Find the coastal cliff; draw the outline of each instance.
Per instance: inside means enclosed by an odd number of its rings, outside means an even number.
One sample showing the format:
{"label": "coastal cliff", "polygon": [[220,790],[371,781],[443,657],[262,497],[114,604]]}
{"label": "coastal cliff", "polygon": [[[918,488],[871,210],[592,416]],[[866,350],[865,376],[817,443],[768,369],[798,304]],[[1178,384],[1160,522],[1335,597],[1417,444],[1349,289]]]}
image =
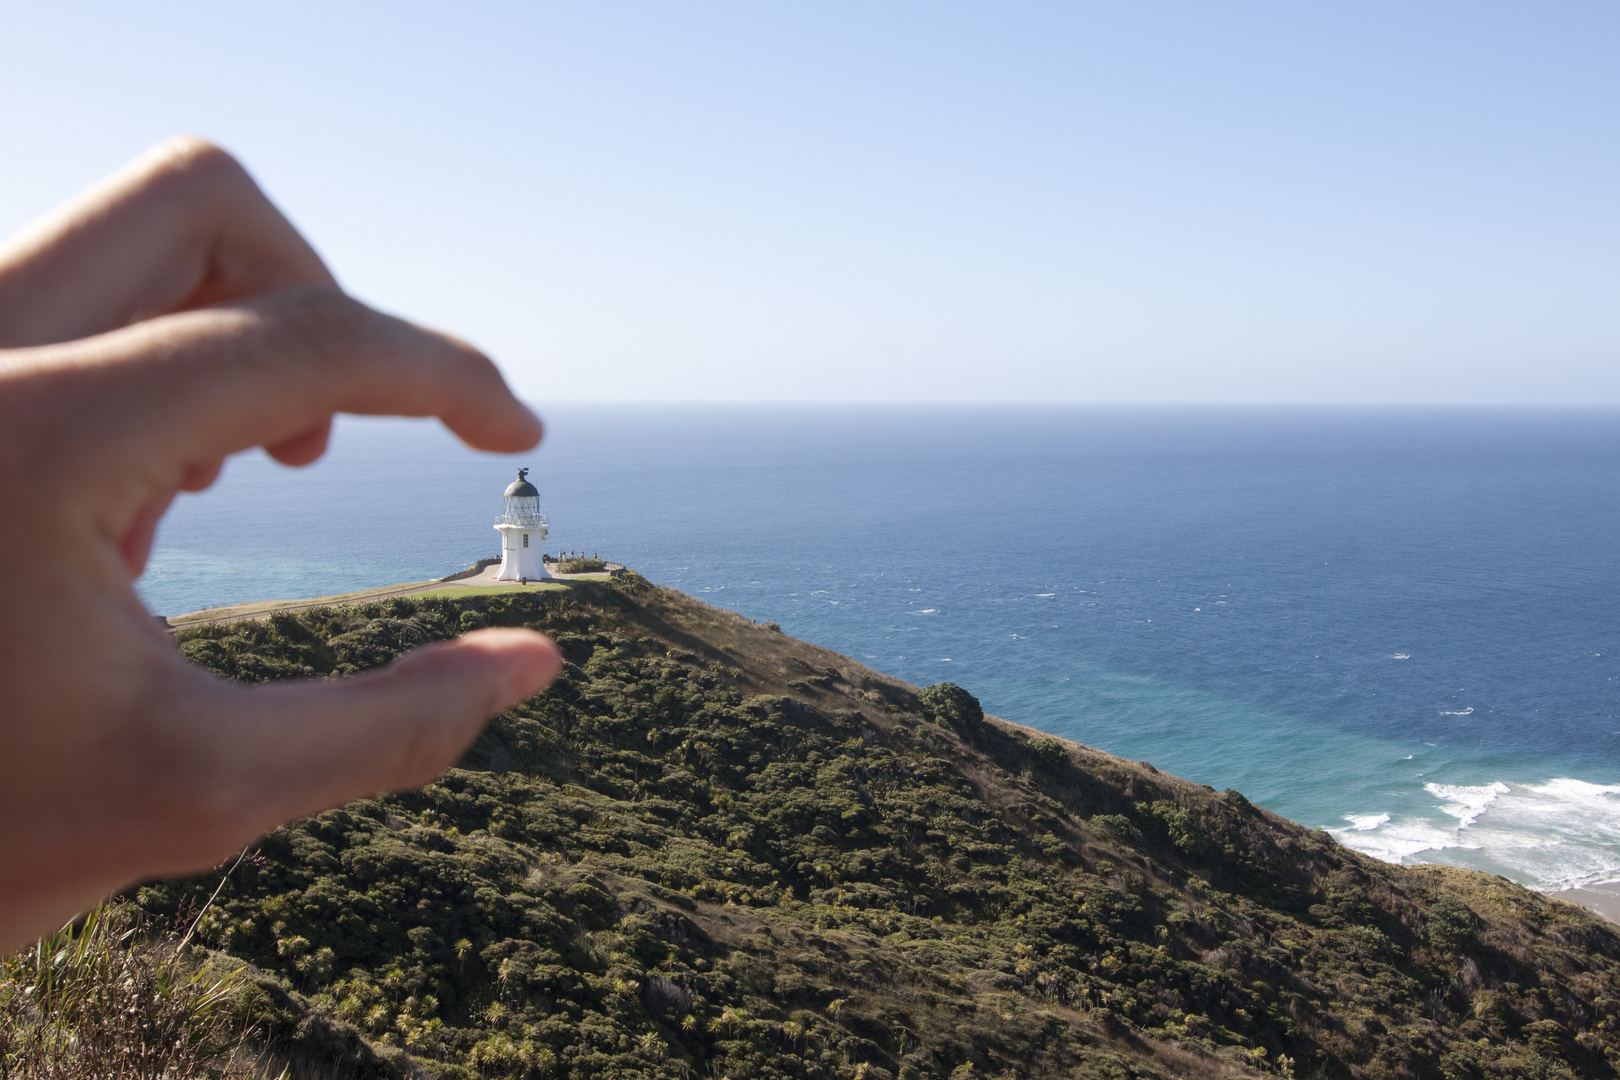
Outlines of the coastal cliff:
{"label": "coastal cliff", "polygon": [[969,692],[948,684],[917,690],[838,655],[630,574],[507,593],[429,594],[179,630],[185,655],[227,676],[250,681],[351,672],[385,663],[411,647],[488,624],[535,626],[556,638],[568,661],[555,687],[497,718],[457,768],[421,791],[361,801],[275,831],[228,873],[142,887],[131,898],[154,918],[197,926],[196,940],[252,973],[241,1010],[300,1076],[753,1077],[1612,1076],[1620,1064],[1620,933],[1587,911],[1471,870],[1379,864],[1244,800],[984,715]]}

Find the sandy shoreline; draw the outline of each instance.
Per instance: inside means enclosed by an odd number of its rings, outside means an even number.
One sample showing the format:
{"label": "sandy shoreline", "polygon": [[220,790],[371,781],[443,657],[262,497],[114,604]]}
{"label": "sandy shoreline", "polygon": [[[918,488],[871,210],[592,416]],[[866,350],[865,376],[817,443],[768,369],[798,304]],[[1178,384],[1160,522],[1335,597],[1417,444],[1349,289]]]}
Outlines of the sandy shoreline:
{"label": "sandy shoreline", "polygon": [[1620,923],[1620,881],[1560,891],[1546,894],[1554,898],[1581,905],[1613,922]]}

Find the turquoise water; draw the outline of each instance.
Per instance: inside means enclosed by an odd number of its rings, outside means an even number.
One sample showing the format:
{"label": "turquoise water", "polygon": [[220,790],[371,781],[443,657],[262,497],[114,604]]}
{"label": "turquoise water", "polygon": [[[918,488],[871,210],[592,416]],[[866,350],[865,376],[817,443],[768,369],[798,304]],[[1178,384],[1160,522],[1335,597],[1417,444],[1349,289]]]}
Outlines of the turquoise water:
{"label": "turquoise water", "polygon": [[346,421],[327,459],[308,470],[286,470],[257,455],[233,460],[214,491],[182,499],[165,524],[141,592],[161,614],[247,600],[315,595],[443,574],[497,550],[492,520],[516,464],[532,465],[553,527],[551,546],[615,557],[664,582],[831,647],[913,682],[956,681],[979,696],[988,710],[1248,797],[1382,858],[1475,865],[1545,889],[1620,878],[1620,560],[1620,412],[1605,410],[916,407],[563,407],[546,410],[552,433],[542,451],[508,460],[469,453],[429,423]]}

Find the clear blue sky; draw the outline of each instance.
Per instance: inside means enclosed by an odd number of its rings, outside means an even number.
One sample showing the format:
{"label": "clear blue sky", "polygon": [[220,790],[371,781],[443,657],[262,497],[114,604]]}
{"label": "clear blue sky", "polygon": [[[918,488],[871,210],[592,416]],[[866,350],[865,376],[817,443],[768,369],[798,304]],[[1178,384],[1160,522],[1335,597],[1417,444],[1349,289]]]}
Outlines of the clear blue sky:
{"label": "clear blue sky", "polygon": [[0,230],[9,231],[164,135],[197,131],[235,150],[327,257],[348,288],[376,305],[450,328],[491,350],[523,393],[536,399],[1620,402],[1620,7],[1612,3],[974,3],[180,4],[151,0],[140,4],[0,3]]}

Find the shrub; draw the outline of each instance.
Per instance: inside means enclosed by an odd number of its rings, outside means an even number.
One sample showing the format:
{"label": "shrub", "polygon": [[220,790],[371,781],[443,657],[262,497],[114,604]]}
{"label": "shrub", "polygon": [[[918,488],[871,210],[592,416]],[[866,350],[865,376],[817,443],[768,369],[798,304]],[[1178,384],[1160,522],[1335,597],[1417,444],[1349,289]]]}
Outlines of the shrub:
{"label": "shrub", "polygon": [[924,715],[936,723],[952,728],[965,736],[972,736],[983,723],[984,712],[977,698],[956,684],[941,682],[927,687],[919,692],[918,697]]}
{"label": "shrub", "polygon": [[1151,805],[1151,814],[1161,821],[1172,844],[1181,852],[1190,856],[1198,856],[1204,853],[1205,843],[1195,815],[1174,803],[1167,800],[1158,800]]}
{"label": "shrub", "polygon": [[1031,750],[1036,759],[1045,766],[1050,768],[1068,764],[1070,760],[1067,749],[1061,741],[1053,738],[1038,738],[1031,745]]}
{"label": "shrub", "polygon": [[606,562],[598,558],[590,557],[580,557],[561,561],[556,565],[559,572],[568,574],[591,573],[604,572],[607,567]]}
{"label": "shrub", "polygon": [[1431,942],[1443,948],[1456,949],[1473,941],[1476,933],[1476,918],[1467,908],[1447,898],[1440,898],[1430,905],[1427,915],[1427,930]]}
{"label": "shrub", "polygon": [[1117,814],[1099,814],[1090,818],[1089,823],[1115,839],[1133,844],[1140,844],[1143,840],[1142,834],[1136,825],[1125,816]]}

